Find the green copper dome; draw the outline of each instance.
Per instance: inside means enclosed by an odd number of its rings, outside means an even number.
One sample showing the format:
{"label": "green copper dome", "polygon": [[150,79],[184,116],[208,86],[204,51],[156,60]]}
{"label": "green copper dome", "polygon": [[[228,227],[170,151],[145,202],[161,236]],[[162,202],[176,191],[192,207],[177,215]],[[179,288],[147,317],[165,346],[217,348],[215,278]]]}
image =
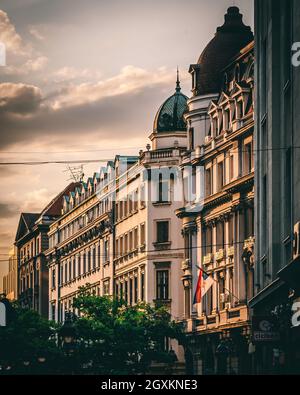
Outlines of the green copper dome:
{"label": "green copper dome", "polygon": [[181,89],[179,80],[177,72],[177,76],[176,89],[175,93],[170,97],[162,104],[157,113],[154,122],[153,131],[159,133],[163,132],[178,131],[185,131],[187,130],[185,121],[183,116],[187,109],[187,103],[188,97],[181,93]]}

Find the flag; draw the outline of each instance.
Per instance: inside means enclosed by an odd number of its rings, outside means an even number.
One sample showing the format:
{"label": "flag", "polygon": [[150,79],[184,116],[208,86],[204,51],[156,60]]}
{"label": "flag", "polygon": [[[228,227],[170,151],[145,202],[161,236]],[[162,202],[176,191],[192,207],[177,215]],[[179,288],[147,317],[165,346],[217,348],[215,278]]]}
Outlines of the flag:
{"label": "flag", "polygon": [[193,304],[196,304],[201,303],[202,298],[208,291],[212,285],[214,280],[213,280],[212,276],[211,276],[207,274],[201,269],[200,268],[197,284],[196,290],[195,292]]}

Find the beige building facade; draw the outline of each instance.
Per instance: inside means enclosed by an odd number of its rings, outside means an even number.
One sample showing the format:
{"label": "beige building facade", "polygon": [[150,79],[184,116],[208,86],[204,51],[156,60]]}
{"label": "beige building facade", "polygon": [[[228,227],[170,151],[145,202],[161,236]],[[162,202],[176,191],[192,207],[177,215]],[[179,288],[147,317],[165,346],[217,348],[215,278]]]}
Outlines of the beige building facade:
{"label": "beige building facade", "polygon": [[[176,212],[183,221],[183,235],[185,242],[185,259],[182,266],[183,274],[185,327],[190,342],[188,363],[190,372],[198,374],[231,373],[247,372],[249,368],[248,348],[250,339],[249,316],[247,302],[253,295],[253,249],[254,245],[253,216],[254,187],[253,128],[254,124],[253,109],[254,61],[253,36],[249,28],[243,24],[241,15],[237,7],[230,7],[227,12],[224,25],[218,28],[215,36],[202,53],[197,64],[190,67],[193,80],[193,95],[188,102],[189,111],[185,114],[189,139],[188,144],[189,150],[183,158],[182,168],[194,168],[195,199]],[[200,268],[213,279],[212,286],[197,305],[193,303]]]}
{"label": "beige building facade", "polygon": [[[66,312],[72,311],[77,313],[71,304],[81,286],[88,286],[97,296],[110,295],[122,298],[130,305],[143,301],[147,303],[166,306],[174,319],[179,319],[183,313],[183,290],[181,286],[181,264],[183,257],[183,240],[180,233],[181,221],[174,212],[183,205],[181,185],[178,173],[182,152],[186,150],[187,139],[186,126],[183,115],[187,108],[187,97],[182,94],[178,77],[177,79],[175,93],[166,100],[158,110],[150,138],[151,143],[135,157],[117,156],[90,179],[64,197],[62,216],[51,224],[49,234],[49,248],[45,253],[47,258],[49,271],[49,318],[63,322]],[[183,351],[178,344],[168,344],[177,354],[179,359],[183,361]]]}

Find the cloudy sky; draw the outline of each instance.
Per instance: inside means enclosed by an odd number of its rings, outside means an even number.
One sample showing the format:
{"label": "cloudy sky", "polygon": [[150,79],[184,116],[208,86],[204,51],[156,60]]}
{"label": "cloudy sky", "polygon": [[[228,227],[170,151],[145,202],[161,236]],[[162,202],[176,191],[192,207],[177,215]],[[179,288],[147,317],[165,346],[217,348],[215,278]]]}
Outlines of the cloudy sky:
{"label": "cloudy sky", "polygon": [[[253,26],[252,0],[231,1],[225,0],[5,0],[0,2],[0,42],[6,45],[6,66],[0,66],[0,162],[55,160],[72,160],[99,159],[99,163],[85,165],[85,172],[88,176],[99,169],[102,160],[113,158],[116,153],[134,155],[147,144],[155,113],[162,101],[174,92],[177,64],[180,70],[183,92],[189,96],[191,83],[187,71],[190,63],[195,63],[207,43],[213,36],[217,26],[222,24],[227,7],[235,4],[240,7],[246,24]],[[0,166],[1,189],[0,199],[0,276],[6,269],[7,254],[13,243],[20,212],[38,212],[67,184],[68,174],[64,172],[65,165],[50,165],[36,166]]]}

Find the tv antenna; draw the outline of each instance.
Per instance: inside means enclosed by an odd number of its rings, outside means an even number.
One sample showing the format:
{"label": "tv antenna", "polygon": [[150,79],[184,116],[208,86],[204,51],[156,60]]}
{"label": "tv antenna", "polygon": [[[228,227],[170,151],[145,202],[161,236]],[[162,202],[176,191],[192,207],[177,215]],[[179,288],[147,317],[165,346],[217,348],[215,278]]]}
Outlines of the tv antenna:
{"label": "tv antenna", "polygon": [[70,177],[67,181],[73,181],[77,183],[79,182],[82,183],[85,175],[83,169],[84,165],[82,164],[79,166],[72,166],[68,165],[66,166],[66,170],[62,171],[65,173],[69,173]]}

